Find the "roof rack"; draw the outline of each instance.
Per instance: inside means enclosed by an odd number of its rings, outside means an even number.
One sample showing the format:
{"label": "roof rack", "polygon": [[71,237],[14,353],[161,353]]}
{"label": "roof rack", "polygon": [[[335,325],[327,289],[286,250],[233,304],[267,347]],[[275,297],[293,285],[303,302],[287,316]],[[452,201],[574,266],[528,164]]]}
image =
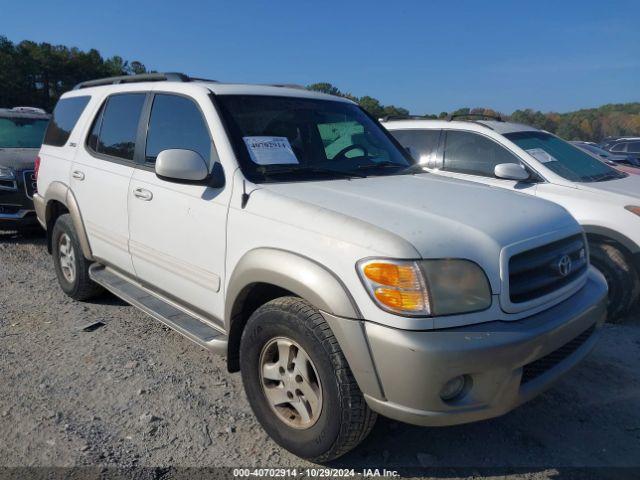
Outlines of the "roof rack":
{"label": "roof rack", "polygon": [[491,119],[500,122],[504,122],[501,116],[481,113],[467,113],[465,114],[451,114],[446,117],[446,121],[451,121],[457,118],[464,117],[481,117]]}
{"label": "roof rack", "polygon": [[279,83],[275,84],[266,84],[266,86],[278,87],[283,88],[291,88],[295,89],[308,90],[305,86],[297,84]]}
{"label": "roof rack", "polygon": [[387,115],[380,118],[379,119],[380,122],[384,122],[398,120],[413,120],[411,119],[420,120],[428,120],[430,119],[423,116],[415,115]]}
{"label": "roof rack", "polygon": [[217,82],[214,80],[191,77],[184,74],[175,72],[168,72],[164,73],[151,73],[117,76],[81,82],[74,86],[74,90],[98,86],[123,84],[124,83],[151,82],[158,81],[188,82],[195,81]]}

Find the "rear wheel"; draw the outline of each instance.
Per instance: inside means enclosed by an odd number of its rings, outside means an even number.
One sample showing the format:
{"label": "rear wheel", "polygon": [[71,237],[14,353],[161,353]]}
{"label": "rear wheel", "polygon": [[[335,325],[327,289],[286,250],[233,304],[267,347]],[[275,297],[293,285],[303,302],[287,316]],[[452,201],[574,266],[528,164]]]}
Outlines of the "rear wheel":
{"label": "rear wheel", "polygon": [[616,322],[623,318],[637,302],[640,283],[636,269],[628,255],[615,245],[603,242],[591,242],[590,247],[590,254],[591,262],[606,278],[609,290],[608,307],[608,322]]}
{"label": "rear wheel", "polygon": [[67,295],[76,300],[87,300],[99,294],[103,291],[102,287],[92,281],[89,276],[89,267],[91,263],[83,255],[71,218],[69,214],[62,214],[55,222],[52,233],[52,253],[56,274],[61,288]]}
{"label": "rear wheel", "polygon": [[278,444],[300,457],[319,462],[331,461],[356,447],[368,434],[376,421],[376,414],[369,409],[333,333],[319,312],[305,301],[295,297],[283,297],[271,301],[257,309],[250,318],[242,335],[240,349],[240,364],[245,391],[254,413],[265,430]]}

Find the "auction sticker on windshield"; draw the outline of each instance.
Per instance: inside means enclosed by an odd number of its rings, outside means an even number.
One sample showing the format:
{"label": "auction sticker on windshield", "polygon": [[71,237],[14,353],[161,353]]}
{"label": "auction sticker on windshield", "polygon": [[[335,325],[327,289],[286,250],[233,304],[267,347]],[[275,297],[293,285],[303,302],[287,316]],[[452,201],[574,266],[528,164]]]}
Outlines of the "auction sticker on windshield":
{"label": "auction sticker on windshield", "polygon": [[287,137],[255,136],[242,137],[243,138],[253,162],[259,165],[288,164],[299,164],[298,160],[291,146]]}
{"label": "auction sticker on windshield", "polygon": [[525,150],[536,159],[542,163],[549,163],[558,160],[553,156],[541,148],[533,148]]}

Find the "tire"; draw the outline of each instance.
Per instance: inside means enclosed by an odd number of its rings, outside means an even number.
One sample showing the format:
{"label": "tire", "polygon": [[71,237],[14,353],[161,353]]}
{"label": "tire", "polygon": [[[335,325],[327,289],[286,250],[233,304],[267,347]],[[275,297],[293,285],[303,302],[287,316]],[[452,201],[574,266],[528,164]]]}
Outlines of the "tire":
{"label": "tire", "polygon": [[614,323],[622,319],[636,303],[640,286],[638,274],[630,260],[623,251],[614,245],[601,242],[590,243],[590,256],[591,262],[605,277],[609,288],[608,311],[608,322]]}
{"label": "tire", "polygon": [[[283,297],[271,301],[258,308],[250,317],[241,338],[240,351],[241,372],[246,394],[253,411],[264,429],[275,442],[297,456],[316,462],[327,462],[337,458],[354,448],[364,440],[374,426],[377,416],[367,405],[336,339],[327,323],[316,309],[302,299],[295,297]],[[274,365],[279,365],[282,342],[286,345],[287,341],[291,341],[293,345],[288,349],[287,374],[292,375],[300,372],[301,366],[300,358],[308,358],[306,378],[295,374],[295,380],[271,380],[267,368],[271,371]],[[291,393],[296,384],[302,381],[306,387],[295,391],[294,400],[302,399],[297,409],[292,408],[293,403],[274,407],[268,398],[268,391],[283,390]],[[305,394],[313,387],[320,398],[320,406],[314,413],[313,402],[307,401],[314,396]],[[305,410],[311,412],[309,421],[297,412],[305,405],[311,407]],[[278,361],[268,357],[277,347]]]}
{"label": "tire", "polygon": [[91,263],[83,255],[71,218],[69,214],[62,214],[55,222],[52,233],[52,255],[57,278],[61,288],[71,298],[82,301],[92,298],[103,292],[102,287],[92,281],[89,276],[89,267]]}

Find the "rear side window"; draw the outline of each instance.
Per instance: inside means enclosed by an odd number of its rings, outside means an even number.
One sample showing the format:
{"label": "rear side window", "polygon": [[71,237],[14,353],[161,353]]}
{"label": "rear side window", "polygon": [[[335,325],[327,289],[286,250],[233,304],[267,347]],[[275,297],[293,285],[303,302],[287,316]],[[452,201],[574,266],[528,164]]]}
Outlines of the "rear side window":
{"label": "rear side window", "polygon": [[88,146],[93,150],[98,153],[126,160],[133,160],[140,116],[146,97],[146,93],[135,93],[133,94],[116,94],[108,98],[95,120],[89,137]]}
{"label": "rear side window", "polygon": [[629,143],[627,148],[627,152],[632,153],[640,153],[640,142],[636,141],[635,142],[631,142]]}
{"label": "rear side window", "polygon": [[169,149],[185,149],[194,151],[200,154],[208,164],[211,156],[212,142],[204,119],[197,105],[190,99],[176,95],[164,94],[155,94],[148,129],[145,157],[145,161],[149,163],[155,163],[157,156],[161,151]]}
{"label": "rear side window", "polygon": [[62,98],[57,104],[53,112],[53,115],[46,131],[43,144],[59,147],[64,146],[68,139],[80,116],[90,100],[90,96],[77,96],[79,97]]}
{"label": "rear side window", "polygon": [[441,131],[437,130],[391,130],[390,132],[398,141],[403,147],[407,148],[416,161],[429,166],[433,164],[437,150]]}

